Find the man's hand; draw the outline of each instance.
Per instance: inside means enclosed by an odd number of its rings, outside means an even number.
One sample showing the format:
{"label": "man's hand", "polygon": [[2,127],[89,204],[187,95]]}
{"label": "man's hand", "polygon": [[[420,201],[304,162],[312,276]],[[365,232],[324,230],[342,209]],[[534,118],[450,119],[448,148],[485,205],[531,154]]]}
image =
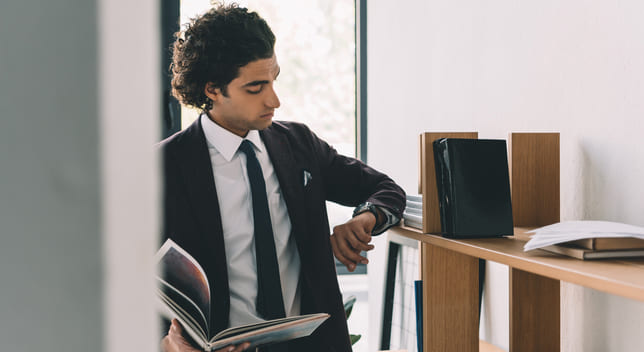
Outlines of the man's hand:
{"label": "man's hand", "polygon": [[[162,350],[165,352],[201,352],[201,350],[193,348],[188,341],[186,341],[182,335],[182,328],[176,319],[173,319],[167,335],[162,339],[161,344]],[[240,345],[234,346],[228,346],[216,351],[217,352],[241,352],[249,347],[250,343],[247,342]]]}
{"label": "man's hand", "polygon": [[365,212],[356,216],[345,223],[334,227],[333,232],[330,237],[333,252],[336,258],[345,265],[350,272],[354,271],[358,263],[368,264],[368,259],[360,255],[360,251],[369,251],[375,247],[369,243],[371,240],[371,233],[376,223],[376,217],[370,212]]}

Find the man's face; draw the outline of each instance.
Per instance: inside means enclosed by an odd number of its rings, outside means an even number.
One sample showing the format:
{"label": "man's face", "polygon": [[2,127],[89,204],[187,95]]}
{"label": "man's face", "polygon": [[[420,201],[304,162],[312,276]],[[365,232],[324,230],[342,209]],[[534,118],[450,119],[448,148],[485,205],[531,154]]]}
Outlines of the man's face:
{"label": "man's face", "polygon": [[220,89],[207,83],[205,93],[213,102],[213,107],[209,112],[210,117],[218,124],[236,135],[244,137],[249,130],[261,130],[271,126],[274,110],[280,106],[280,102],[274,89],[273,84],[279,73],[280,69],[274,54],[271,58],[255,60],[239,69],[239,75],[227,85],[227,96],[223,95]]}

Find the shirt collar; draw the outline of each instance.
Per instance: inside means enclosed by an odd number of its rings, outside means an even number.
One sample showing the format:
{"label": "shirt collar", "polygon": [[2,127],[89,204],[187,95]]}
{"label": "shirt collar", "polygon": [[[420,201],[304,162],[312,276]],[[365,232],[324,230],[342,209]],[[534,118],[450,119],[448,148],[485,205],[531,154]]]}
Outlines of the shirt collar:
{"label": "shirt collar", "polygon": [[257,152],[265,152],[265,148],[263,143],[257,130],[250,130],[247,134],[245,138],[242,138],[227,130],[214,122],[203,112],[200,117],[205,136],[209,147],[214,148],[229,162],[230,162],[244,139],[248,140],[253,144]]}

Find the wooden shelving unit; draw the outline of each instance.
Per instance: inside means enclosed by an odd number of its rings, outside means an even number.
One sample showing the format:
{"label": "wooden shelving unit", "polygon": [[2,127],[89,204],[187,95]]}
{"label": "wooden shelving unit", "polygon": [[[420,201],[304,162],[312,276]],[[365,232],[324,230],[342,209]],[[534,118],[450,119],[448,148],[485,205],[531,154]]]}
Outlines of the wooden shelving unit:
{"label": "wooden shelving unit", "polygon": [[500,238],[471,239],[455,240],[434,235],[422,233],[420,230],[403,226],[390,229],[394,234],[470,256],[495,262],[552,279],[573,283],[600,291],[644,302],[644,258],[611,259],[584,261],[542,250],[523,252],[523,246],[527,238],[526,232],[530,228],[515,228],[515,236]]}
{"label": "wooden shelving unit", "polygon": [[435,184],[433,158],[429,160],[431,142],[442,134],[424,133],[421,137],[421,154],[420,189],[423,193],[423,230],[401,227],[390,229],[394,234],[420,241],[420,269],[424,292],[423,303],[423,342],[425,351],[476,351],[484,349],[478,339],[478,258],[505,264],[509,267],[510,351],[560,351],[560,282],[564,281],[644,302],[644,259],[634,259],[583,261],[540,250],[523,252],[527,229],[559,222],[559,133],[512,133],[509,138],[509,152],[513,214],[515,236],[504,238],[490,238],[455,240],[431,234],[440,228],[436,195],[430,186]]}

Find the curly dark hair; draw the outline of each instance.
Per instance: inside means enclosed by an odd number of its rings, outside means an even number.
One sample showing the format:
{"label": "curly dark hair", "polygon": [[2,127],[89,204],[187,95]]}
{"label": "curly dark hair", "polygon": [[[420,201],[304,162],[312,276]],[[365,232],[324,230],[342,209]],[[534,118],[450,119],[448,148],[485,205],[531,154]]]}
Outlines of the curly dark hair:
{"label": "curly dark hair", "polygon": [[264,19],[254,12],[250,12],[236,4],[225,5],[218,4],[204,14],[192,20],[185,30],[175,33],[176,39],[173,46],[173,61],[171,65],[172,79],[172,93],[182,104],[189,105],[206,110],[212,109],[212,102],[204,93],[204,89],[207,83],[211,82],[227,96],[226,86],[239,75],[239,68],[253,61],[272,57],[274,52],[275,36]]}

